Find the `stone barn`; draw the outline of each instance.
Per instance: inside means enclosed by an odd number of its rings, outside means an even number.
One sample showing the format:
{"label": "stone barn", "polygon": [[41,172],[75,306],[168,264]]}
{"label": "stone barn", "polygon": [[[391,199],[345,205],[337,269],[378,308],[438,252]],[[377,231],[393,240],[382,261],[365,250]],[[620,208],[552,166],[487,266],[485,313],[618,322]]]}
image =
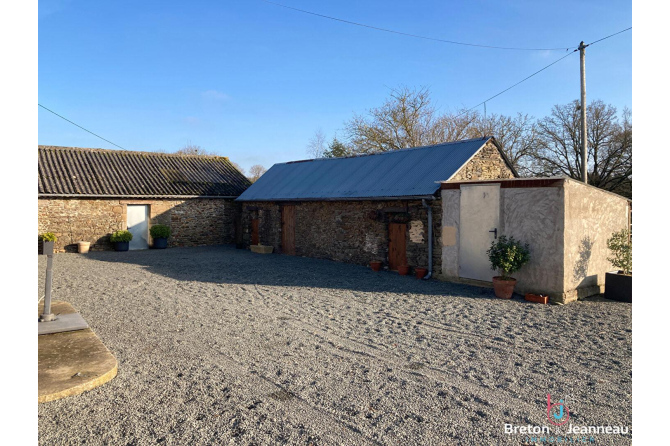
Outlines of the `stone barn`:
{"label": "stone barn", "polygon": [[396,270],[399,265],[428,268],[431,274],[439,274],[442,268],[442,211],[440,182],[447,180],[480,180],[517,177],[516,173],[493,137],[475,139],[354,157],[308,160],[276,164],[236,200],[242,204],[243,245],[270,245],[277,253],[335,260],[365,265],[374,260],[382,261],[387,269]]}
{"label": "stone barn", "polygon": [[234,201],[250,184],[249,180],[224,157],[43,146],[38,146],[38,233],[55,232],[58,238],[56,251],[76,251],[79,240],[91,242],[91,250],[113,249],[108,237],[116,230],[128,229],[134,234],[131,249],[147,248],[153,244],[148,229],[156,223],[171,226],[170,246],[190,246],[231,243],[235,242],[235,229],[240,223],[239,205]]}
{"label": "stone barn", "polygon": [[524,293],[548,294],[552,301],[564,303],[602,293],[604,289],[605,273],[615,269],[607,259],[609,253],[606,242],[612,233],[631,227],[631,200],[568,178],[535,178],[486,181],[455,181],[442,183],[442,225],[441,229],[442,279],[480,283],[490,283],[495,274],[491,269],[486,251],[499,235],[511,236],[529,245],[531,261],[513,276],[518,280],[515,292]]}

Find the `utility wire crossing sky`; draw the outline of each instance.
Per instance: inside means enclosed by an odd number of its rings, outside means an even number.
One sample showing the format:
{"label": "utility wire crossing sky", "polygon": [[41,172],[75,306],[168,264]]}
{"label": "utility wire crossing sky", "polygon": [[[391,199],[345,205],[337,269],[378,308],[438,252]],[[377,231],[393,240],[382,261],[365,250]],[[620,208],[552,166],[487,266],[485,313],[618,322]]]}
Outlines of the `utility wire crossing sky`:
{"label": "utility wire crossing sky", "polygon": [[[357,25],[389,32],[410,36],[456,44],[489,48],[515,50],[529,50],[536,51],[542,49],[518,48],[511,48],[490,46],[455,42],[412,35],[384,29],[369,26],[325,16],[310,12],[301,10],[265,0],[260,0],[262,1],[302,12]],[[574,50],[509,87],[502,91],[457,115],[459,117],[501,95],[557,63],[571,55],[579,49]],[[38,103],[39,106],[70,123],[95,136],[111,144],[124,150],[124,148],[106,139],[83,127]],[[599,39],[584,46],[586,47],[632,29],[631,27],[625,29]]]}

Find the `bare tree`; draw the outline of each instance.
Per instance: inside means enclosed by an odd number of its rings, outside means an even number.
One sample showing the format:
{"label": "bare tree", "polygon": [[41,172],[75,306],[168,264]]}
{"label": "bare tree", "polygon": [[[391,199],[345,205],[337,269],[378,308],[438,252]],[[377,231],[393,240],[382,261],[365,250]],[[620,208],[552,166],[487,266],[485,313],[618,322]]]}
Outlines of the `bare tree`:
{"label": "bare tree", "polygon": [[187,155],[193,155],[214,156],[218,156],[211,152],[205,150],[199,146],[194,144],[189,140],[185,146],[175,152],[176,154]]}
{"label": "bare tree", "polygon": [[499,114],[495,114],[485,117],[479,114],[474,121],[468,128],[469,137],[494,136],[512,165],[522,177],[532,175],[534,161],[538,144],[538,135],[537,124],[534,118],[526,114],[517,113],[516,117]]}
{"label": "bare tree", "polygon": [[345,130],[349,140],[355,152],[361,154],[381,152],[430,144],[434,143],[432,128],[434,124],[435,111],[431,104],[428,88],[414,89],[403,87],[397,90],[393,90],[389,99],[380,107],[369,110],[368,116],[357,115],[345,124]]}
{"label": "bare tree", "polygon": [[243,175],[245,175],[245,171],[239,164],[229,160],[232,165]]}
{"label": "bare tree", "polygon": [[438,117],[433,124],[431,128],[431,134],[429,139],[433,144],[456,141],[476,137],[477,132],[475,126],[479,119],[479,113],[475,111],[461,110],[454,113],[446,113]]}
{"label": "bare tree", "polygon": [[[619,121],[616,108],[599,100],[590,103],[587,109],[588,167],[588,183],[606,190],[619,192],[632,182],[632,129],[631,114],[629,110],[624,110],[622,122]],[[539,140],[537,159],[537,173],[543,175],[564,175],[580,180],[582,175],[581,156],[581,134],[579,102],[575,100],[568,104],[554,106],[551,114],[538,122]]]}
{"label": "bare tree", "polygon": [[249,172],[249,180],[253,183],[257,181],[267,170],[267,169],[262,166],[257,164],[250,167]]}
{"label": "bare tree", "polygon": [[307,150],[308,154],[314,158],[322,158],[327,149],[326,142],[326,136],[322,129],[318,128],[315,133],[309,141],[307,146]]}

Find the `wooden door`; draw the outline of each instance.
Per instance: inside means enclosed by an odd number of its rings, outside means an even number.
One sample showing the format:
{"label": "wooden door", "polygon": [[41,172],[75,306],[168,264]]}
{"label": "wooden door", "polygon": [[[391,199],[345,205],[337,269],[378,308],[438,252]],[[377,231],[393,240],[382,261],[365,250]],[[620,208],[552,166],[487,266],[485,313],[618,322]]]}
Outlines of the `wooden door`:
{"label": "wooden door", "polygon": [[389,269],[395,271],[396,271],[399,265],[407,265],[406,252],[406,224],[394,223],[389,223]]}
{"label": "wooden door", "polygon": [[289,255],[295,255],[295,205],[284,205],[282,208],[282,253]]}
{"label": "wooden door", "polygon": [[251,220],[251,225],[252,229],[251,234],[251,245],[258,245],[259,243],[259,220],[256,218]]}

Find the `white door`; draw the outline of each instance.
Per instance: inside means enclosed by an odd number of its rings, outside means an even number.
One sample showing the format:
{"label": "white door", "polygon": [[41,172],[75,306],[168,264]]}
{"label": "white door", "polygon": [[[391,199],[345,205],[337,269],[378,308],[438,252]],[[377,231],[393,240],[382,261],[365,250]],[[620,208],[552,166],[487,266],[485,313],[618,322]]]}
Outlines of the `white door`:
{"label": "white door", "polygon": [[149,247],[148,240],[149,233],[148,226],[148,205],[127,205],[127,228],[132,233],[133,237],[129,245],[129,249],[133,250],[138,249],[146,249]]}
{"label": "white door", "polygon": [[491,269],[486,251],[490,248],[491,244],[498,236],[500,204],[500,184],[488,185],[461,185],[460,210],[460,241],[459,264],[459,277],[491,282],[493,276],[498,274]]}

